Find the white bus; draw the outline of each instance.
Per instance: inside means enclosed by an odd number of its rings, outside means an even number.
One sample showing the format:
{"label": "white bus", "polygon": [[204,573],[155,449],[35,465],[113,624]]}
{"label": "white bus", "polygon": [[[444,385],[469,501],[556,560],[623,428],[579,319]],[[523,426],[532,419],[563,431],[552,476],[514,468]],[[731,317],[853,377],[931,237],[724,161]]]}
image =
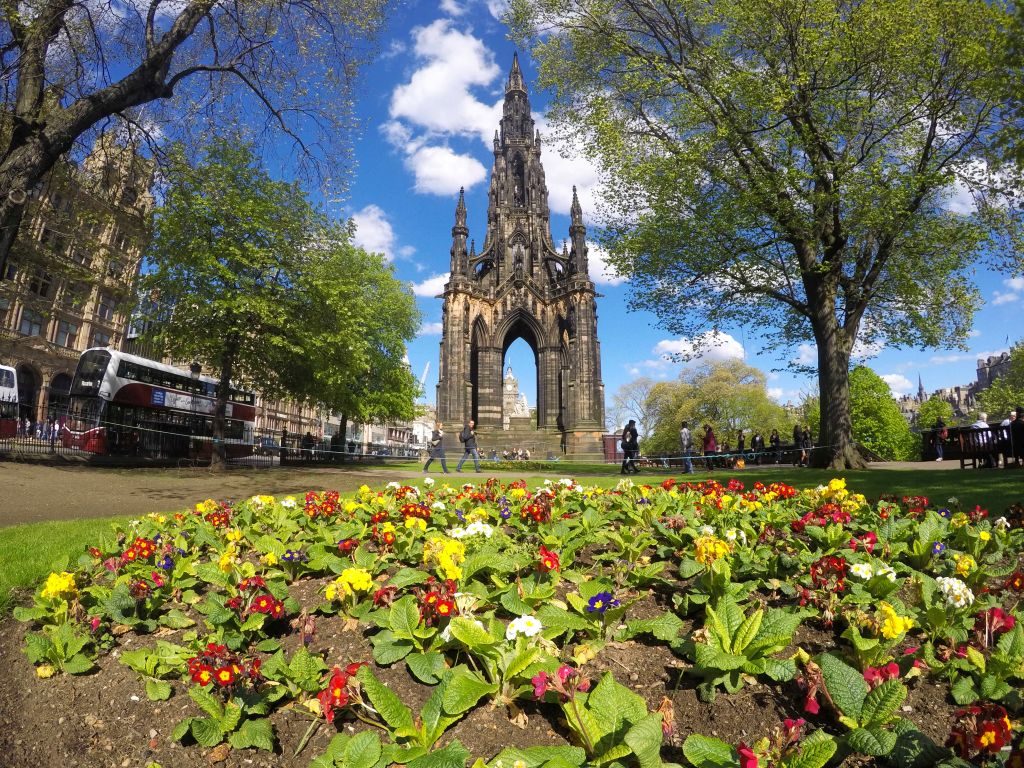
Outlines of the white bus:
{"label": "white bus", "polygon": [[16,436],[18,430],[19,412],[19,398],[16,369],[10,366],[0,365],[0,438],[7,438]]}

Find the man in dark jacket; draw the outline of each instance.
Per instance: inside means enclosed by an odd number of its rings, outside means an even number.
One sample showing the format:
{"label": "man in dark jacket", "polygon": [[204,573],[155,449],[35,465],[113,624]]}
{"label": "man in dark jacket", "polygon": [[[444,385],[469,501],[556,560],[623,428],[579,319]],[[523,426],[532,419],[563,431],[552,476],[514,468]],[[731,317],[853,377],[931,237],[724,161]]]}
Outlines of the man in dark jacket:
{"label": "man in dark jacket", "polygon": [[640,469],[636,466],[635,461],[639,453],[638,434],[635,424],[635,420],[630,419],[623,431],[620,444],[624,455],[620,474],[635,473],[639,473]]}
{"label": "man in dark jacket", "polygon": [[428,472],[429,467],[435,459],[439,459],[443,470],[444,474],[449,474],[446,463],[446,459],[443,444],[444,435],[442,422],[437,421],[430,440],[428,450],[428,458],[423,468],[424,473]]}
{"label": "man in dark jacket", "polygon": [[475,471],[479,474],[480,470],[479,462],[480,458],[477,446],[475,430],[475,422],[471,418],[459,435],[459,440],[464,446],[464,453],[457,466],[456,471],[461,473],[463,465],[467,458],[472,457],[474,464]]}

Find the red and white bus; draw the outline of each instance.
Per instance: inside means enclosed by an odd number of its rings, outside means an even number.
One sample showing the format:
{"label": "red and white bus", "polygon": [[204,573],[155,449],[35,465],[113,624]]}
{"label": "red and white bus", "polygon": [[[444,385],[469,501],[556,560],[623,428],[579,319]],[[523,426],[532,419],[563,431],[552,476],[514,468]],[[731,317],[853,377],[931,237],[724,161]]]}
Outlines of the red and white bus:
{"label": "red and white bus", "polygon": [[[107,348],[91,348],[82,353],[71,387],[68,414],[61,435],[63,446],[100,454],[128,454],[166,458],[186,457],[209,458],[212,452],[212,431],[218,382],[209,376],[197,376],[162,363]],[[256,397],[253,393],[231,389],[226,415],[225,442],[228,458],[234,458],[252,455]]]}
{"label": "red and white bus", "polygon": [[18,431],[18,421],[20,417],[17,378],[16,369],[9,366],[0,365],[0,438],[11,438],[16,436]]}

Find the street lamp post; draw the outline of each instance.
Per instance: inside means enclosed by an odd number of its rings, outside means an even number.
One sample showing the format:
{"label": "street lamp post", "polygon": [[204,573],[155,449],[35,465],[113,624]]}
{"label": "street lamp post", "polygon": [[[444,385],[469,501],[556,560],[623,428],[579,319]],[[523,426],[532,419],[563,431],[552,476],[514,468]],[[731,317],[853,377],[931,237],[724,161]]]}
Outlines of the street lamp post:
{"label": "street lamp post", "polygon": [[196,438],[196,402],[197,392],[201,370],[201,365],[195,361],[191,363],[189,368],[192,381],[191,394],[191,411],[190,434],[190,452],[193,458],[198,457],[198,448]]}

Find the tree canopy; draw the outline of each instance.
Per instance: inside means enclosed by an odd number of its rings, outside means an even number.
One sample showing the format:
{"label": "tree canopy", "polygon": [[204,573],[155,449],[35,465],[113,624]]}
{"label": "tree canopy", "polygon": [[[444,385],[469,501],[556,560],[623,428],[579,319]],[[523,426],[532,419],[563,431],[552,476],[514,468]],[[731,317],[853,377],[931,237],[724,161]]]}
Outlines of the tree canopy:
{"label": "tree canopy", "polygon": [[405,342],[414,337],[420,321],[414,298],[381,257],[353,246],[350,227],[332,224],[313,208],[297,185],[272,180],[255,160],[251,145],[219,139],[211,144],[200,162],[191,163],[180,148],[172,152],[163,205],[158,212],[142,290],[158,300],[150,302],[149,332],[158,347],[177,360],[197,360],[220,374],[218,414],[222,420],[230,380],[244,383],[265,394],[304,401],[363,420],[412,417],[417,384],[404,361]]}
{"label": "tree canopy", "polygon": [[683,371],[677,381],[655,383],[649,390],[645,404],[647,433],[642,442],[644,453],[677,455],[680,448],[678,435],[682,420],[688,421],[695,436],[704,424],[710,424],[714,429],[720,444],[736,445],[736,432],[741,429],[747,431],[747,447],[753,432],[760,432],[766,442],[773,428],[778,429],[785,440],[792,426],[783,408],[768,397],[765,373],[738,360],[726,360]]}
{"label": "tree canopy", "polygon": [[162,0],[33,0],[0,3],[0,220],[0,273],[20,223],[26,194],[78,140],[116,116],[138,134],[155,139],[183,137],[216,125],[287,138],[300,163],[315,165],[323,181],[342,182],[350,145],[352,112],[351,89],[367,41],[374,37],[387,0],[181,0],[173,3]]}
{"label": "tree canopy", "polygon": [[917,426],[920,431],[930,430],[940,418],[947,427],[952,425],[954,414],[952,404],[942,398],[933,395],[919,407],[917,415]]}
{"label": "tree canopy", "polygon": [[769,346],[816,343],[823,444],[830,446],[833,467],[861,465],[852,443],[849,383],[850,356],[857,341],[926,346],[963,343],[979,300],[971,275],[979,259],[1019,272],[1023,265],[1013,237],[1020,211],[1004,204],[1008,184],[990,172],[996,134],[1009,118],[1001,109],[1004,29],[1011,19],[1005,3],[982,0],[774,0],[770,2],[679,0],[514,0],[512,16],[518,38],[532,45],[544,85],[553,90],[552,119],[602,170],[605,180],[606,237],[611,261],[664,326],[698,345],[709,329],[745,324],[760,330]]}
{"label": "tree canopy", "polygon": [[876,373],[866,366],[858,366],[850,372],[851,407],[854,439],[885,460],[906,461],[919,458],[919,445],[891,392],[887,383]]}

